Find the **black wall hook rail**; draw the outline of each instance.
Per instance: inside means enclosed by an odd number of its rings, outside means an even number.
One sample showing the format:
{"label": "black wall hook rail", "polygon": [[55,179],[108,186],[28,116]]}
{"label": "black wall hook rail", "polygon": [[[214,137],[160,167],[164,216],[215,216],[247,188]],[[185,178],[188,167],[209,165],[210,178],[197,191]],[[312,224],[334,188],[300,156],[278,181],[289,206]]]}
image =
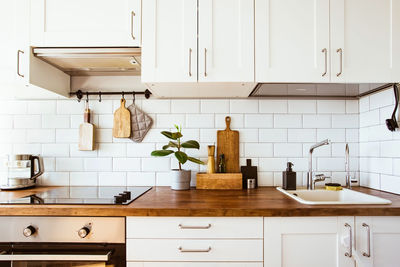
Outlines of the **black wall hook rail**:
{"label": "black wall hook rail", "polygon": [[93,95],[99,96],[99,100],[101,103],[101,97],[105,95],[122,95],[120,96],[127,95],[144,95],[146,99],[150,98],[150,97],[152,93],[147,89],[144,91],[138,92],[134,91],[130,91],[110,92],[100,92],[102,91],[94,92],[84,92],[81,90],[79,90],[75,92],[71,92],[70,94],[71,96],[75,96],[78,98],[78,102],[80,102],[85,94],[86,96]]}

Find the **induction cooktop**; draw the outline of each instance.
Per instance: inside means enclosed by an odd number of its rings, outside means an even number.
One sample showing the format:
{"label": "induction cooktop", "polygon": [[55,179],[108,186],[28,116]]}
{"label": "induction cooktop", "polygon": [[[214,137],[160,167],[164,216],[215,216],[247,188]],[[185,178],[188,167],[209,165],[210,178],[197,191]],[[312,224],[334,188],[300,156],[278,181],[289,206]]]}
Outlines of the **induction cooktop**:
{"label": "induction cooktop", "polygon": [[77,205],[82,204],[89,205],[87,204],[106,205],[128,205],[151,189],[152,187],[98,187],[81,187],[77,186],[75,187],[60,187],[49,189],[48,191],[32,194],[28,194],[23,197],[11,200],[0,200],[0,204],[66,204]]}

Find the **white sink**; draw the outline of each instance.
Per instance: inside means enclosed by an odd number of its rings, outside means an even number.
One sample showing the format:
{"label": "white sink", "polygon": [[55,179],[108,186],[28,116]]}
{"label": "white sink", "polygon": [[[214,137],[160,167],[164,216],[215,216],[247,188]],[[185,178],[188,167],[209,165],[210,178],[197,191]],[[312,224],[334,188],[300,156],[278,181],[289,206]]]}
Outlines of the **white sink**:
{"label": "white sink", "polygon": [[303,204],[312,205],[316,205],[355,204],[389,204],[393,203],[389,200],[382,198],[359,192],[347,189],[345,189],[338,191],[332,191],[323,189],[309,190],[305,189],[291,190],[285,190],[280,187],[277,187],[277,190],[283,193],[297,201]]}

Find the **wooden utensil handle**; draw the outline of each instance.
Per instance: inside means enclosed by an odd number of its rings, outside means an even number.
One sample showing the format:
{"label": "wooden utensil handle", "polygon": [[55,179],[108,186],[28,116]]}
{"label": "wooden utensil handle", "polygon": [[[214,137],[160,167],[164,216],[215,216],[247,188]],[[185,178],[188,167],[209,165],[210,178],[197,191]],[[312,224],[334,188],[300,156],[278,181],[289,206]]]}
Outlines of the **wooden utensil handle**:
{"label": "wooden utensil handle", "polygon": [[90,109],[86,109],[84,113],[84,122],[86,123],[90,123]]}
{"label": "wooden utensil handle", "polygon": [[224,130],[232,130],[230,129],[231,117],[230,116],[226,116],[225,119],[226,125],[226,129]]}

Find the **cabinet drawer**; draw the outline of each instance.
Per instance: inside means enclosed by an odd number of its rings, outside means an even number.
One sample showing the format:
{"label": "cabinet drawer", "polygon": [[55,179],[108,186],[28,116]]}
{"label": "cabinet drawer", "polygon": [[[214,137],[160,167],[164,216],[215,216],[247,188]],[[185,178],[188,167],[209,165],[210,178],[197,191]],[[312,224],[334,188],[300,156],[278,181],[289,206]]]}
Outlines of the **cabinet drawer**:
{"label": "cabinet drawer", "polygon": [[130,261],[245,261],[249,262],[254,261],[263,261],[263,243],[262,239],[248,240],[210,240],[188,239],[127,239],[127,260]]}
{"label": "cabinet drawer", "polygon": [[229,263],[207,262],[128,262],[126,267],[263,267],[263,263],[246,262],[234,263]]}
{"label": "cabinet drawer", "polygon": [[262,217],[236,217],[232,218],[212,217],[127,217],[127,238],[208,238],[212,239],[221,238],[263,238],[263,221]]}

